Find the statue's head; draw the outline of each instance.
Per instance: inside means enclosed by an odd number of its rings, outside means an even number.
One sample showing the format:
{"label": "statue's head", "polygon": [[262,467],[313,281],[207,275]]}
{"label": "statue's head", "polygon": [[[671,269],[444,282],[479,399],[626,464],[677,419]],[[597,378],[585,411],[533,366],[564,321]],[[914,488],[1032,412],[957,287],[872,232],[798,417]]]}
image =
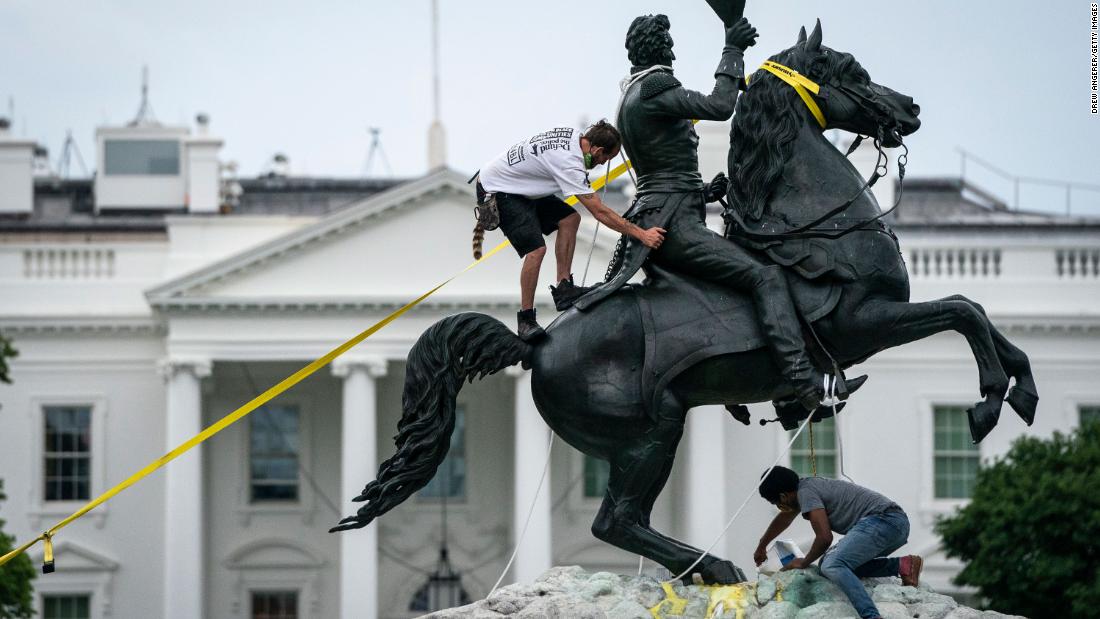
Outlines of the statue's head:
{"label": "statue's head", "polygon": [[672,48],[673,41],[669,32],[670,24],[668,17],[662,14],[640,16],[634,19],[628,30],[625,44],[629,59],[635,69],[642,69],[655,65],[670,65],[675,58]]}

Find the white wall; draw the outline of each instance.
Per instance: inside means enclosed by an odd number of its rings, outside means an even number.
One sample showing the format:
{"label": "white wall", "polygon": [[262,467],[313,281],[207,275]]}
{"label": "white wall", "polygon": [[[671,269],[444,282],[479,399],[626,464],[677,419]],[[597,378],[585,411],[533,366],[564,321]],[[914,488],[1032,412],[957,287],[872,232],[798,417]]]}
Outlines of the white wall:
{"label": "white wall", "polygon": [[[0,472],[9,500],[0,505],[0,512],[7,521],[5,530],[22,543],[68,516],[84,502],[38,505],[42,453],[38,450],[43,432],[42,403],[94,403],[93,420],[93,497],[128,477],[163,453],[165,390],[155,362],[164,354],[161,336],[120,332],[106,333],[25,334],[4,329],[5,335],[12,338],[21,355],[11,363],[12,385],[0,385],[0,433],[7,446],[0,450]],[[155,474],[60,531],[54,542],[73,543],[110,558],[120,565],[115,573],[103,574],[111,583],[109,600],[96,600],[97,605],[108,601],[114,617],[155,617],[161,612],[163,544],[163,477]],[[60,556],[56,574],[38,577],[56,584],[75,574],[78,563]]]}

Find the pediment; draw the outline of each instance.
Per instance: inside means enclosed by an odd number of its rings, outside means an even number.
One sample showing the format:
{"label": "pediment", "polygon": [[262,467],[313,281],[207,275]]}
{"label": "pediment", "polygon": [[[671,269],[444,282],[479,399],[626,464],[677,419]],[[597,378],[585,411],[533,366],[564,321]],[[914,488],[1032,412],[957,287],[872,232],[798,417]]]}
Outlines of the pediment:
{"label": "pediment", "polygon": [[286,569],[312,569],[321,567],[325,564],[324,560],[307,548],[294,542],[284,539],[271,538],[250,542],[241,546],[228,555],[224,562],[225,568],[238,570],[253,569],[269,569],[273,568]]}
{"label": "pediment", "polygon": [[[54,562],[58,573],[73,572],[93,572],[114,571],[119,567],[119,563],[105,555],[73,542],[66,540],[54,543]],[[32,563],[41,564],[43,560],[43,549],[39,547],[31,553]]]}
{"label": "pediment", "polygon": [[[272,304],[325,301],[351,303],[368,301],[402,303],[419,295],[472,263],[473,191],[455,171],[442,170],[373,196],[303,228],[233,255],[146,292],[151,304],[162,307],[211,303]],[[518,293],[518,279],[521,262],[510,247],[461,276],[433,297],[433,302],[507,299],[512,302]],[[601,279],[618,235],[604,228],[592,256],[588,281]],[[582,226],[573,267],[580,271],[588,259],[592,236],[592,225]],[[543,264],[543,280],[553,284],[554,268],[551,237],[549,254]],[[484,245],[486,252],[505,239],[497,230],[486,234]]]}

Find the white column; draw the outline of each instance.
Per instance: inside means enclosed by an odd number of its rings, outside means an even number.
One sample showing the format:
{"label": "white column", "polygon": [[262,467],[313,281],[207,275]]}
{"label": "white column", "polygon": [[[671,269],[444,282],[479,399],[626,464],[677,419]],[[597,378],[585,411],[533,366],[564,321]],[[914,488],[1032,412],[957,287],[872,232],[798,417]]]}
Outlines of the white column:
{"label": "white column", "polygon": [[[333,374],[343,378],[340,505],[345,509],[344,515],[350,515],[362,504],[350,502],[377,473],[377,404],[375,379],[385,375],[387,367],[384,359],[336,359],[332,365]],[[364,528],[340,533],[340,616],[344,619],[374,619],[379,615],[378,603],[379,577],[377,523],[373,523]]]}
{"label": "white column", "polygon": [[[687,460],[685,520],[685,542],[702,549],[708,547],[722,530],[728,518],[727,496],[728,477],[726,462],[725,432],[730,423],[735,423],[723,406],[712,405],[693,408],[687,413],[687,446],[678,450],[679,456]],[[721,543],[712,550],[712,554],[725,558],[729,558],[726,548],[729,542],[728,535]]]}
{"label": "white column", "polygon": [[[201,447],[196,447],[165,466],[166,491],[165,512],[165,581],[163,615],[166,619],[198,619],[204,616],[204,536],[203,481]],[[173,449],[202,430],[201,379],[211,374],[210,360],[170,359],[161,364],[162,373],[167,383],[166,451]]]}
{"label": "white column", "polygon": [[[515,413],[515,467],[513,521],[513,543],[520,543],[512,569],[514,583],[530,583],[552,567],[550,474],[549,469],[536,500],[535,495],[546,459],[546,453],[550,431],[538,412],[531,395],[531,373],[516,366],[507,370],[508,374],[516,377]],[[534,506],[523,541],[518,540],[533,502]]]}

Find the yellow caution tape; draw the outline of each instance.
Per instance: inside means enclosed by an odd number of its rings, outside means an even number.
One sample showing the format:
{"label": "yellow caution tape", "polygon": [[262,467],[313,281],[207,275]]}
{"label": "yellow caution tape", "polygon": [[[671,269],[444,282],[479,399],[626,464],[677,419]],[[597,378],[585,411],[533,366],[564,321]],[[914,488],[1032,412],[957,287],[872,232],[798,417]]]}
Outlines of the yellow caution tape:
{"label": "yellow caution tape", "polygon": [[[632,168],[631,160],[627,160],[612,169],[610,173],[604,176],[597,178],[591,185],[592,190],[596,191],[604,187],[606,183],[619,177],[628,170]],[[579,202],[575,195],[569,197],[564,201],[569,205],[574,206]]]}
{"label": "yellow caution tape", "polygon": [[818,94],[820,90],[820,86],[795,70],[775,62],[767,61],[760,68],[773,74],[794,88],[823,130],[826,126],[826,119],[820,108],[809,93]]}
{"label": "yellow caution tape", "polygon": [[[627,159],[621,164],[612,169],[607,175],[599,178],[591,183],[592,190],[596,191],[604,187],[606,183],[616,179],[624,173],[631,169],[633,165],[631,160]],[[568,205],[575,206],[579,201],[575,195],[567,197],[565,201]],[[699,119],[693,119],[692,124],[698,124]]]}
{"label": "yellow caution tape", "polygon": [[456,274],[316,360],[304,367],[236,410],[222,418],[198,434],[147,465],[129,478],[103,493],[39,536],[6,554],[0,558],[0,566],[26,551],[39,541],[45,542],[43,571],[52,571],[53,557],[52,537],[61,529],[186,452],[210,438],[300,382],[375,333],[423,301],[448,283],[508,246],[510,242],[506,240]]}
{"label": "yellow caution tape", "polygon": [[[183,443],[149,464],[133,475],[86,504],[75,512],[40,535],[0,557],[0,567],[26,551],[39,541],[44,541],[43,572],[53,571],[53,551],[52,538],[58,531],[194,447],[200,444],[289,389],[372,335],[417,305],[453,280],[511,244],[506,240],[458,273],[392,313],[377,323],[301,369]],[[592,183],[593,190],[598,190],[608,182],[617,178],[633,166],[627,159],[608,174]],[[574,206],[578,201],[574,195],[565,201]]]}

